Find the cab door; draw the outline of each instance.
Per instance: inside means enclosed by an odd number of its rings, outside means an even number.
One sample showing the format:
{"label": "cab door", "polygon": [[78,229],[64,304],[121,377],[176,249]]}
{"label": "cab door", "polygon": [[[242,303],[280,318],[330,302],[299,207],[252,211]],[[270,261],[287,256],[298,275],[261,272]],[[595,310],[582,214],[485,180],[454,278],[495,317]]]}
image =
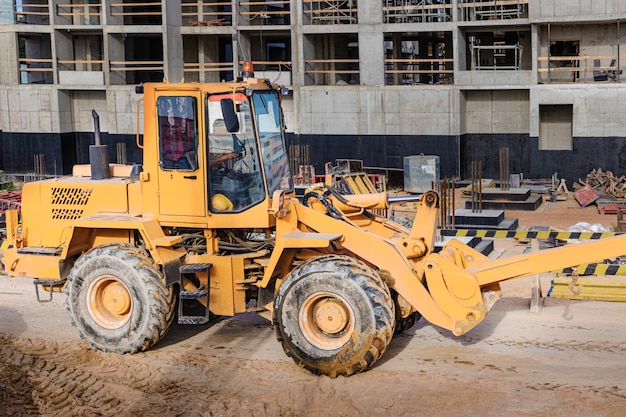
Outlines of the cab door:
{"label": "cab door", "polygon": [[203,152],[200,137],[202,131],[203,121],[200,92],[184,92],[177,95],[168,95],[164,94],[157,97],[157,127],[159,142],[158,193],[159,209],[160,215],[185,216],[205,216],[207,206],[206,202],[205,169],[201,156]]}

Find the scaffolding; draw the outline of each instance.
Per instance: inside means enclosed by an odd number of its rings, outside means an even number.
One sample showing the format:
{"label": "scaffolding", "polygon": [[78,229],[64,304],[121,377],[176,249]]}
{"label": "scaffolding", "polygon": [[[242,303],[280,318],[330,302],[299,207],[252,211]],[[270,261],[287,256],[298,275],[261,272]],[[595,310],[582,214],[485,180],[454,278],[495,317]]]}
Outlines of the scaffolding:
{"label": "scaffolding", "polygon": [[471,70],[521,70],[521,65],[522,53],[523,49],[520,44],[510,45],[503,44],[485,45],[470,43],[471,63]]}
{"label": "scaffolding", "polygon": [[384,0],[383,7],[384,23],[406,23],[429,22],[449,22],[451,19],[451,14],[452,6],[449,0]]}
{"label": "scaffolding", "polygon": [[357,4],[356,0],[303,0],[303,8],[305,16],[308,15],[311,24],[355,24],[358,22],[357,15]]}
{"label": "scaffolding", "polygon": [[512,19],[528,18],[528,0],[459,0],[459,8],[462,21],[493,20]]}

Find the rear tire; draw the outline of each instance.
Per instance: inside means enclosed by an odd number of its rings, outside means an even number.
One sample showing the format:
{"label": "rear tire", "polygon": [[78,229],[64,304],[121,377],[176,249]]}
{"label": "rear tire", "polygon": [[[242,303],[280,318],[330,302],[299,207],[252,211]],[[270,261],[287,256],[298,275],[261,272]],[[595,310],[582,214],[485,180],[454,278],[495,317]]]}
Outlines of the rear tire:
{"label": "rear tire", "polygon": [[396,317],[396,326],[394,331],[394,335],[401,334],[408,330],[416,324],[422,316],[419,312],[415,311],[416,312],[410,313],[407,317],[401,318],[403,317]]}
{"label": "rear tire", "polygon": [[173,289],[164,285],[161,270],[146,253],[136,248],[126,245],[106,245],[92,249],[81,256],[72,269],[68,278],[66,307],[70,312],[73,324],[78,328],[80,336],[88,341],[89,345],[106,352],[112,351],[122,354],[143,351],[158,342],[166,333],[174,318],[176,300]]}
{"label": "rear tire", "polygon": [[394,326],[394,306],[389,289],[377,273],[361,262],[346,256],[329,255],[313,259],[294,269],[281,285],[274,306],[274,324],[277,337],[286,353],[299,365],[314,373],[335,377],[339,375],[349,375],[367,370],[381,357],[392,337]]}

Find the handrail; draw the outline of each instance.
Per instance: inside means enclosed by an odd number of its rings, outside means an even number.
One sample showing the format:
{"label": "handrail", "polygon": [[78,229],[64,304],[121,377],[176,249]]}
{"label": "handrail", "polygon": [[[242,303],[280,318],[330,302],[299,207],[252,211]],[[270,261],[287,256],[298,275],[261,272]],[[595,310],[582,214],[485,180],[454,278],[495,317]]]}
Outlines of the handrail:
{"label": "handrail", "polygon": [[48,64],[51,66],[41,67],[29,67],[25,68],[21,67],[19,69],[20,72],[51,72],[54,70],[52,66],[53,59],[49,58],[19,58],[18,62],[21,64]]}
{"label": "handrail", "polygon": [[[131,3],[114,3],[110,4],[111,16],[156,16],[162,14],[162,2],[153,2]],[[130,7],[149,7],[158,8],[158,11],[147,11],[135,12],[113,11],[114,8],[120,8],[123,10]]]}
{"label": "handrail", "polygon": [[[22,4],[15,4],[15,10],[17,15],[49,15],[49,4],[36,4],[24,3]],[[25,8],[40,9],[45,9],[45,11],[26,11]]]}
{"label": "handrail", "polygon": [[[106,62],[102,59],[96,60],[79,59],[77,60],[61,59],[57,59],[57,64],[60,66],[69,66],[78,64],[97,65],[101,66]],[[89,68],[83,69],[80,71],[102,71],[102,67],[98,69],[91,69]],[[75,69],[59,68],[59,70],[66,71],[79,71]]]}
{"label": "handrail", "polygon": [[98,64],[102,64],[106,61],[102,60],[84,60],[86,59],[79,60],[75,60],[57,59],[58,64],[74,64],[81,63],[94,64],[92,63]]}
{"label": "handrail", "polygon": [[386,63],[427,63],[454,62],[454,59],[450,58],[429,59],[425,58],[407,59],[398,59],[391,58],[383,60]]}
{"label": "handrail", "polygon": [[[80,4],[57,4],[56,7],[58,16],[101,16],[101,9],[102,5],[99,3],[90,4],[92,3],[82,3]],[[89,10],[92,8],[96,8],[100,9],[96,12],[85,11],[77,12],[73,11],[69,12],[61,12],[60,9],[67,9],[83,9],[88,8]]]}
{"label": "handrail", "polygon": [[315,64],[356,64],[358,65],[360,61],[357,59],[329,59],[325,60],[321,59],[312,59],[304,61],[305,67],[304,73],[309,74],[359,74],[361,70],[357,69],[340,69],[336,68],[332,69],[316,69],[314,65],[314,68],[310,69],[306,68],[307,65]]}
{"label": "handrail", "polygon": [[233,69],[233,62],[220,62],[218,63],[184,63],[184,72],[209,72],[232,71]]}
{"label": "handrail", "polygon": [[[289,66],[293,65],[291,61],[252,61],[252,62],[254,66],[259,65],[280,65]],[[243,65],[244,61],[239,61],[239,65]]]}
{"label": "handrail", "polygon": [[270,0],[266,1],[261,0],[257,1],[252,1],[240,2],[238,3],[242,6],[259,5],[265,6],[274,5],[281,5],[290,4],[290,0]]}
{"label": "handrail", "polygon": [[[570,73],[572,77],[570,82],[574,83],[579,82],[588,82],[609,81],[608,75],[611,75],[613,81],[619,81],[619,76],[623,68],[619,62],[626,62],[626,55],[585,55],[573,56],[569,56],[541,56],[537,58],[538,65],[544,65],[547,67],[538,67],[536,71],[540,74],[548,74],[553,73],[561,76],[559,80],[547,80],[554,82],[569,82],[562,79],[563,74]],[[614,60],[614,65],[596,65],[597,62],[603,60]],[[551,66],[552,63],[561,63],[567,65],[555,66]],[[606,79],[600,79],[598,76],[603,74],[607,75]]]}
{"label": "handrail", "polygon": [[207,7],[216,6],[230,6],[231,2],[229,1],[227,2],[183,2],[181,3],[181,7],[192,7],[209,6]]}
{"label": "handrail", "polygon": [[[110,71],[145,71],[164,70],[164,61],[110,61]],[[135,67],[132,65],[152,65],[157,64],[156,66],[151,66],[143,67],[141,66]],[[124,65],[121,67],[113,67],[117,65]]]}
{"label": "handrail", "polygon": [[260,14],[269,15],[288,15],[290,14],[290,10],[278,11],[272,11],[264,10],[260,11],[256,10],[258,11],[240,11],[239,13],[242,15],[256,15]]}

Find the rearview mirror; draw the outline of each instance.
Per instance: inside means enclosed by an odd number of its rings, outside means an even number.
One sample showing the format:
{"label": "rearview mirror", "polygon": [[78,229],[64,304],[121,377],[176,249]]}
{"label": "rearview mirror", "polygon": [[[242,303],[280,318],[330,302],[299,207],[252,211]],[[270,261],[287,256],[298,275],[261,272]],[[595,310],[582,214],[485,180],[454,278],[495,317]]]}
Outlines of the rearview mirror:
{"label": "rearview mirror", "polygon": [[228,132],[239,132],[239,121],[235,109],[234,104],[232,99],[223,99],[220,101],[222,113],[226,128]]}

